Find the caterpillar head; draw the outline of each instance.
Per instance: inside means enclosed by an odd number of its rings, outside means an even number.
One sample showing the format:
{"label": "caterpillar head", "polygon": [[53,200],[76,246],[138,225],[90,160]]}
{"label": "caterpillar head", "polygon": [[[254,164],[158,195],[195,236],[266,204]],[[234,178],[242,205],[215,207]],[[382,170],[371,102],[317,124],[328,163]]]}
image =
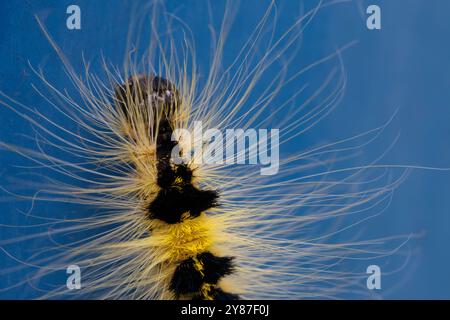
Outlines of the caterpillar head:
{"label": "caterpillar head", "polygon": [[181,98],[179,92],[173,83],[161,77],[144,75],[131,76],[125,83],[116,86],[115,91],[115,103],[124,119],[127,127],[135,128],[143,127],[155,137],[158,126],[161,121],[168,121],[173,127],[173,119],[175,119],[181,104]]}

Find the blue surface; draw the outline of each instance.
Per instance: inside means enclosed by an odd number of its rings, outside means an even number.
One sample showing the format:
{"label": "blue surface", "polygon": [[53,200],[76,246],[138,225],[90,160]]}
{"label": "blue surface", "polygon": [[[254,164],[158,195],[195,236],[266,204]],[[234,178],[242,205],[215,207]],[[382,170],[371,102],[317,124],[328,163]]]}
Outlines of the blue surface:
{"label": "blue surface", "polygon": [[[298,63],[308,64],[354,40],[358,42],[343,53],[342,58],[348,80],[344,99],[333,113],[322,121],[319,126],[305,135],[301,143],[305,145],[347,137],[383,124],[399,109],[398,113],[381,138],[383,143],[371,145],[362,156],[369,161],[384,151],[400,132],[400,138],[384,159],[384,163],[419,165],[435,167],[450,167],[450,45],[447,40],[450,33],[450,2],[445,0],[387,0],[383,1],[358,1],[335,5],[320,11],[306,30]],[[126,38],[132,12],[140,6],[126,1],[113,0],[105,1],[15,1],[4,2],[0,11],[0,90],[28,106],[38,102],[29,84],[37,82],[27,63],[43,68],[50,79],[62,87],[70,86],[55,54],[36,23],[35,14],[41,18],[52,36],[79,72],[82,52],[91,61],[99,63],[101,53],[115,65],[120,65],[126,49]],[[390,207],[379,217],[370,222],[370,232],[379,235],[419,233],[424,235],[412,243],[413,254],[407,265],[400,271],[383,279],[383,293],[386,298],[450,298],[450,251],[447,247],[450,242],[450,173],[416,169],[395,193]],[[205,67],[209,52],[208,33],[208,9],[204,1],[170,1],[166,8],[188,23],[194,34],[201,70]],[[268,2],[242,0],[229,36],[229,47],[238,47],[253,29]],[[30,133],[30,126],[23,125],[11,111],[0,110],[0,140],[23,146],[31,144],[20,133]],[[303,3],[305,10],[314,6],[317,1],[278,1],[279,28],[287,28],[301,13]],[[17,214],[17,209],[26,210],[30,204],[2,201],[0,205],[0,223],[16,224],[24,222]],[[20,164],[22,160],[13,155],[1,153],[0,158],[0,182],[8,186],[7,176],[16,175],[25,170],[14,168],[10,164]],[[379,4],[382,10],[382,30],[370,31],[366,28],[364,9],[370,4]],[[70,31],[65,27],[66,9],[69,4],[78,4],[82,11],[82,30]],[[0,292],[0,297],[15,298],[28,298],[37,295],[33,288],[22,286],[7,292]],[[0,276],[0,288],[10,286],[23,279],[24,273]],[[19,257],[39,243],[29,242],[30,248],[9,246],[8,250]],[[19,231],[10,228],[2,231],[1,240],[13,238]],[[0,253],[1,269],[15,265],[14,261]],[[218,20],[224,4],[213,1],[212,12]],[[322,76],[320,69],[309,77],[313,80]],[[357,294],[347,293],[345,298],[359,298]],[[46,107],[39,101],[40,110]]]}

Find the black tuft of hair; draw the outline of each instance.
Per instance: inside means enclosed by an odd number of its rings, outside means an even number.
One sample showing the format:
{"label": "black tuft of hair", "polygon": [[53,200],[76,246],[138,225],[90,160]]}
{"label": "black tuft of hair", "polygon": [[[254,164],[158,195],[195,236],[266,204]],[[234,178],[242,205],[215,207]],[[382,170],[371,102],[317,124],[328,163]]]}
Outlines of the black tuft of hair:
{"label": "black tuft of hair", "polygon": [[176,176],[181,179],[183,185],[184,184],[189,184],[191,183],[193,174],[191,169],[185,164],[181,164],[177,166],[176,171]]}
{"label": "black tuft of hair", "polygon": [[195,264],[194,259],[190,258],[185,260],[178,265],[171,281],[170,288],[177,296],[188,294],[199,291],[203,283],[202,274],[195,268]]}
{"label": "black tuft of hair", "polygon": [[197,217],[204,211],[213,207],[217,206],[218,193],[216,191],[206,190],[200,190],[192,185],[188,184],[183,186],[172,186],[159,191],[157,196],[150,204],[148,209],[150,218],[161,220],[171,224],[181,222],[182,213],[189,212],[191,218]]}
{"label": "black tuft of hair", "polygon": [[216,284],[221,278],[232,273],[234,271],[234,267],[232,262],[234,257],[218,257],[209,252],[205,252],[198,255],[197,257],[200,262],[203,266],[204,282],[212,284]]}

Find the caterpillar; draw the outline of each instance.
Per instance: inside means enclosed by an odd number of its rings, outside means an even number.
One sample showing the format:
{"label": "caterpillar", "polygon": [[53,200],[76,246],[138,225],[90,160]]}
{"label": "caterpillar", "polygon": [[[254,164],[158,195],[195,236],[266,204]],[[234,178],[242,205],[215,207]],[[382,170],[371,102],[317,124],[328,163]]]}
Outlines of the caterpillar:
{"label": "caterpillar", "polygon": [[[33,186],[35,192],[29,196],[6,191],[32,203],[32,209],[40,203],[51,209],[53,203],[63,203],[60,217],[26,214],[29,218],[41,222],[30,226],[38,231],[0,241],[2,252],[20,265],[34,270],[27,279],[1,290],[5,292],[24,285],[50,279],[53,285],[44,286],[41,298],[68,297],[98,299],[197,299],[201,300],[329,298],[360,289],[366,270],[355,272],[344,268],[346,261],[380,259],[400,251],[411,236],[397,236],[354,239],[359,234],[354,229],[385,210],[395,190],[406,178],[408,169],[391,172],[389,166],[378,164],[378,159],[362,165],[347,166],[345,161],[353,151],[361,150],[379,137],[390,122],[357,135],[306,149],[299,149],[299,138],[333,110],[343,96],[346,80],[340,55],[346,46],[306,66],[297,67],[291,63],[297,52],[296,46],[308,25],[320,10],[324,10],[336,2],[321,3],[304,14],[279,35],[270,23],[276,20],[276,3],[271,1],[253,31],[227,67],[222,66],[227,33],[233,11],[229,5],[224,12],[220,32],[212,36],[212,58],[205,80],[201,83],[193,41],[189,37],[189,28],[157,3],[152,7],[151,34],[147,52],[140,58],[135,50],[128,48],[122,71],[102,61],[103,75],[90,72],[91,64],[85,63],[81,75],[71,64],[40,21],[44,33],[63,64],[76,96],[50,82],[41,71],[32,69],[49,94],[37,91],[43,102],[54,111],[53,118],[40,109],[25,105],[5,94],[1,94],[1,104],[33,126],[33,148],[2,142],[0,146],[33,163],[43,176],[21,183]],[[228,163],[229,158],[211,165],[202,164],[200,160],[214,149],[220,156],[219,139],[200,140],[201,151],[194,150],[185,136],[175,134],[178,129],[195,130],[195,123],[200,121],[207,131],[217,128],[281,128],[280,145],[294,144],[296,151],[282,155],[277,175],[263,175],[257,166]],[[81,290],[68,290],[65,283],[50,276],[64,270],[70,265],[81,266]],[[24,259],[13,256],[6,247],[26,241],[44,241],[43,250]],[[333,65],[319,85],[309,92],[299,79],[316,67],[329,63]],[[275,136],[259,135],[260,141],[233,155],[233,159],[258,153]],[[177,23],[182,32],[174,36],[171,25]],[[175,156],[190,159],[180,163],[173,161]],[[163,32],[155,17],[163,18]],[[296,90],[283,91],[294,82]],[[16,266],[3,272],[18,272]],[[267,72],[275,69],[276,73],[268,77]]]}
{"label": "caterpillar", "polygon": [[[175,262],[175,270],[170,280],[169,288],[176,297],[188,296],[193,299],[212,300],[220,300],[237,299],[237,295],[224,292],[217,284],[221,278],[231,273],[233,268],[231,257],[219,257],[210,252],[210,240],[207,233],[212,231],[208,229],[206,218],[200,217],[207,210],[217,205],[218,195],[216,191],[208,190],[201,190],[194,186],[192,181],[193,171],[185,164],[173,166],[171,162],[171,154],[178,141],[172,141],[174,114],[181,103],[179,95],[173,84],[159,77],[151,78],[144,76],[132,80],[117,90],[117,97],[125,114],[137,107],[129,107],[129,102],[140,108],[155,110],[152,123],[156,124],[153,129],[156,134],[156,183],[159,188],[156,196],[148,205],[148,217],[152,219],[151,228],[155,235],[161,233],[165,235],[162,239],[170,237],[170,248],[166,245],[154,245],[164,248],[170,258],[165,262],[161,262],[163,269]],[[144,169],[136,168],[137,172]],[[140,165],[137,161],[135,167]],[[129,101],[132,96],[134,101]]]}

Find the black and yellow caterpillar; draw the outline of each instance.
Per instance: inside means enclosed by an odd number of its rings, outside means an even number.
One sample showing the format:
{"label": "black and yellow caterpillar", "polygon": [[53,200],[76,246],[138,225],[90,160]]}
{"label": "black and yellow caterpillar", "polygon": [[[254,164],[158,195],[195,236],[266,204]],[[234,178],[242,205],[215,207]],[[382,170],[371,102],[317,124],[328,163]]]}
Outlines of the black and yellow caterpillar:
{"label": "black and yellow caterpillar", "polygon": [[[218,205],[218,192],[211,190],[201,190],[194,185],[192,181],[193,171],[185,164],[175,165],[171,163],[171,157],[172,151],[178,142],[172,139],[174,125],[171,121],[171,116],[177,112],[173,111],[181,104],[180,97],[174,85],[163,78],[142,76],[129,81],[126,85],[116,88],[116,97],[123,111],[127,113],[127,96],[138,97],[135,103],[144,108],[157,108],[159,103],[161,116],[157,124],[156,147],[157,184],[160,189],[148,205],[148,218],[162,222],[157,228],[166,228],[174,225],[173,232],[177,232],[181,229],[188,230],[181,236],[187,240],[185,253],[182,247],[177,254],[184,257],[182,261],[175,260],[177,266],[170,282],[170,290],[174,293],[176,298],[186,298],[208,300],[225,300],[238,299],[238,295],[233,294],[223,291],[218,283],[221,278],[232,273],[233,269],[232,257],[219,257],[210,252],[208,247],[201,244],[209,241],[203,239],[196,234],[196,230],[199,226],[192,227],[198,217],[207,210]],[[144,88],[148,89],[143,96],[138,91]]]}

